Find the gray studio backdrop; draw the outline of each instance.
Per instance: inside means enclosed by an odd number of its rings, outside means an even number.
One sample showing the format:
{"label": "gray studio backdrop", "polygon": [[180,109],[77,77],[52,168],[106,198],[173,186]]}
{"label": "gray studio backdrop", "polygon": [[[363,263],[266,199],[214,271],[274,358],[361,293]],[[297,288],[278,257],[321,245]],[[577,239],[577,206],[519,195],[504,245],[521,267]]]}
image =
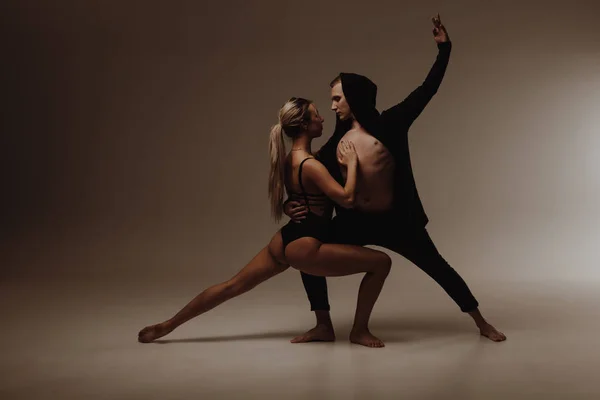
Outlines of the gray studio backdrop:
{"label": "gray studio backdrop", "polygon": [[[199,288],[231,276],[265,244],[280,225],[270,220],[267,196],[268,134],[280,107],[291,95],[313,99],[326,119],[324,135],[312,144],[315,152],[333,131],[334,115],[329,110],[328,82],[341,70],[367,75],[379,85],[378,109],[394,106],[422,82],[437,54],[430,17],[439,11],[454,45],[447,73],[439,92],[410,130],[411,155],[418,188],[431,221],[429,229],[442,255],[470,282],[480,279],[597,279],[599,167],[600,46],[598,42],[597,1],[570,1],[555,5],[530,2],[432,1],[309,1],[299,2],[269,1],[180,2],[91,2],[69,1],[7,2],[2,6],[5,52],[2,181],[2,277],[66,277],[200,281]],[[402,282],[406,273],[428,279],[400,257],[394,255],[394,279]],[[288,272],[280,281],[302,295],[298,272]]]}

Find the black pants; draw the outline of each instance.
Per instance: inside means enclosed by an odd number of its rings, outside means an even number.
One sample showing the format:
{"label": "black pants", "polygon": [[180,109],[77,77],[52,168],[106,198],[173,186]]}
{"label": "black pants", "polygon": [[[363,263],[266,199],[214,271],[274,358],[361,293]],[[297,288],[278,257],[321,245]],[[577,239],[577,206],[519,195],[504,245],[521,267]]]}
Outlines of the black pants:
{"label": "black pants", "polygon": [[[460,276],[443,258],[438,252],[425,227],[409,227],[401,222],[393,213],[369,214],[362,214],[354,212],[348,215],[342,215],[334,217],[334,242],[342,244],[365,245],[374,245],[386,248],[400,254],[421,269],[438,283],[455,302],[463,312],[470,312],[478,309],[478,303],[465,282]],[[303,283],[310,302],[312,311],[330,309],[328,298],[326,278],[307,274],[301,273]]]}

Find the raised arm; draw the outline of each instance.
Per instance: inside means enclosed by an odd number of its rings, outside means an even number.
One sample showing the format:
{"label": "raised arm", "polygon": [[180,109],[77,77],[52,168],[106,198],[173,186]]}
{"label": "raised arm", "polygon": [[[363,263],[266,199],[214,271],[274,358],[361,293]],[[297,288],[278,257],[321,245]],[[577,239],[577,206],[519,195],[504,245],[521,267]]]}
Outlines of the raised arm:
{"label": "raised arm", "polygon": [[447,66],[449,61],[452,45],[446,30],[442,24],[439,15],[431,19],[434,25],[433,31],[434,39],[437,43],[438,53],[436,60],[422,84],[417,88],[405,99],[400,103],[393,107],[383,112],[382,117],[390,123],[408,128],[414,122],[437,92],[445,74]]}

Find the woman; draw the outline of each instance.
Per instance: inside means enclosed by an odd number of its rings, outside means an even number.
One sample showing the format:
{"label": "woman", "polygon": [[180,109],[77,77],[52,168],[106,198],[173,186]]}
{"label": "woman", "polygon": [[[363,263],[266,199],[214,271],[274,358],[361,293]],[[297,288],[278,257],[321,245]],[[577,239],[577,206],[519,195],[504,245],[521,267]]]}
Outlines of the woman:
{"label": "woman", "polygon": [[[269,192],[272,214],[278,221],[283,213],[283,196],[286,188],[290,198],[305,200],[309,210],[307,218],[299,222],[290,222],[274,235],[269,244],[264,248],[239,272],[229,280],[206,289],[169,320],[143,329],[138,333],[138,341],[148,343],[167,334],[180,325],[228,300],[248,291],[268,279],[284,271],[292,264],[300,271],[319,276],[342,276],[365,272],[359,291],[355,320],[350,336],[351,342],[369,347],[383,347],[384,343],[369,332],[368,323],[373,307],[380,293],[391,266],[391,259],[383,252],[358,246],[331,244],[327,243],[332,232],[331,218],[333,209],[333,201],[344,207],[352,207],[356,183],[357,157],[352,143],[342,143],[338,161],[347,168],[347,180],[344,188],[330,175],[322,164],[311,156],[311,143],[314,138],[321,136],[323,120],[312,102],[301,98],[291,98],[279,111],[279,123],[272,128],[270,136],[271,167],[269,181]],[[293,140],[291,151],[286,156],[283,133]]]}

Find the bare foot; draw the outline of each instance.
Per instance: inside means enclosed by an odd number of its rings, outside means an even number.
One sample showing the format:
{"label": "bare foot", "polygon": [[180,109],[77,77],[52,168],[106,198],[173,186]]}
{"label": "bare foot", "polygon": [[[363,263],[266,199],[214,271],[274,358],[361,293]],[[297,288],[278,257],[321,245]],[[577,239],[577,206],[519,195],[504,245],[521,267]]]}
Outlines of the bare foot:
{"label": "bare foot", "polygon": [[157,339],[166,335],[174,329],[167,327],[165,323],[161,323],[155,325],[149,326],[142,329],[138,334],[138,341],[142,343],[149,343]]}
{"label": "bare foot", "polygon": [[485,337],[486,337],[495,342],[500,342],[506,340],[506,336],[501,332],[497,330],[491,325],[487,323],[484,323],[486,324],[480,326],[480,334]]}
{"label": "bare foot", "polygon": [[352,330],[350,334],[350,342],[372,348],[378,348],[385,347],[384,342],[379,339],[371,334],[369,330],[364,330],[356,331]]}
{"label": "bare foot", "polygon": [[328,325],[317,325],[316,327],[299,336],[296,337],[291,340],[291,343],[302,343],[318,341],[323,341],[327,342],[331,341],[335,341],[335,334],[332,326]]}

